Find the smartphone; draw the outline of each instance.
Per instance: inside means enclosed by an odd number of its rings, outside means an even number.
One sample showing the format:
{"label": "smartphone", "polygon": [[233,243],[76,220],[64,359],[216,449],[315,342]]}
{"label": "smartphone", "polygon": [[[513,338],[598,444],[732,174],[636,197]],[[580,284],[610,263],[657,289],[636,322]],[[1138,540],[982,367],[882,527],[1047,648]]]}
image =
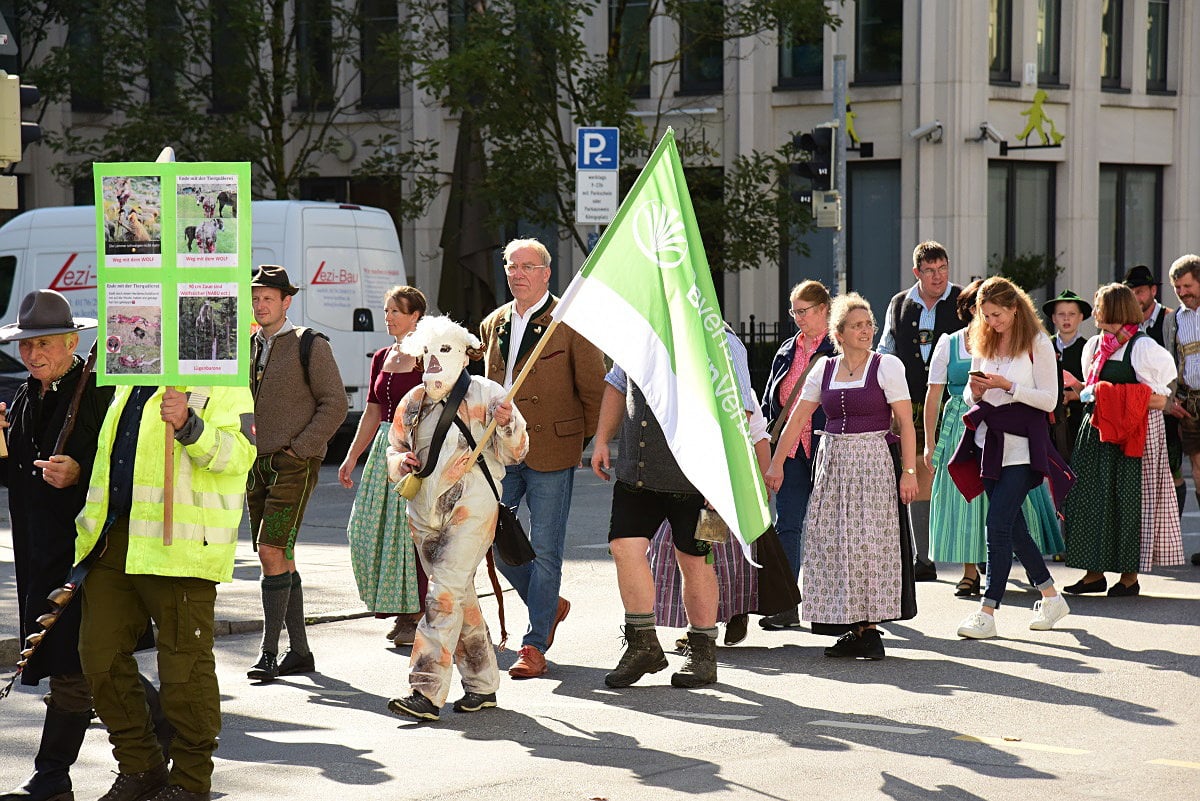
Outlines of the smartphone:
{"label": "smartphone", "polygon": [[985,372],[978,370],[969,371],[969,375],[981,378],[985,378],[988,376]]}

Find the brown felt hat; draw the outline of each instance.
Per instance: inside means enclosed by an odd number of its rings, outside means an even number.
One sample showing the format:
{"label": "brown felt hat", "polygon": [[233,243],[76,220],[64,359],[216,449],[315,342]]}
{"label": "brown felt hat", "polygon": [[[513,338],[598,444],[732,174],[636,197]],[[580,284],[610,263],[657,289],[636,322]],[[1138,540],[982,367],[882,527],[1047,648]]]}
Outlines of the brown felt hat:
{"label": "brown felt hat", "polygon": [[259,266],[252,275],[251,287],[266,287],[279,289],[287,296],[295,295],[299,288],[291,284],[290,279],[284,267],[277,265],[264,264]]}
{"label": "brown felt hat", "polygon": [[0,327],[0,341],[9,342],[43,336],[76,332],[97,327],[97,319],[76,317],[72,315],[70,304],[66,297],[55,290],[41,289],[28,294],[23,298],[18,311],[17,322]]}

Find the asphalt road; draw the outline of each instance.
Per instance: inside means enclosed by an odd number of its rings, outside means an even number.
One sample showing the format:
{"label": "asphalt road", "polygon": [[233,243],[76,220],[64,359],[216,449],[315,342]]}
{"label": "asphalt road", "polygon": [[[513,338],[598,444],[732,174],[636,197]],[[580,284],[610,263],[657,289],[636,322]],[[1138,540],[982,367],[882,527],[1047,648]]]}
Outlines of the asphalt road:
{"label": "asphalt road", "polygon": [[[439,724],[408,723],[386,711],[387,698],[406,693],[407,651],[388,647],[385,622],[362,616],[349,571],[343,529],[352,494],[335,486],[335,468],[327,465],[298,550],[311,614],[330,621],[308,627],[320,673],[259,686],[246,681],[243,671],[258,657],[255,633],[230,634],[217,640],[224,718],[213,796],[234,799],[612,799],[954,799],[1200,799],[1200,567],[1171,568],[1142,578],[1143,595],[1137,599],[1071,598],[1072,614],[1053,632],[1029,632],[1027,624],[1035,594],[1016,579],[1011,583],[995,641],[959,641],[954,629],[974,603],[953,598],[954,567],[943,565],[941,581],[919,585],[920,614],[914,620],[885,626],[888,657],[881,662],[845,662],[820,655],[830,640],[804,631],[770,634],[753,623],[746,642],[720,650],[719,684],[691,691],[670,688],[668,670],[618,692],[603,687],[603,676],[621,656],[621,609],[604,540],[609,489],[588,473],[579,473],[571,519],[563,593],[575,603],[550,652],[551,674],[535,680],[502,679],[499,708],[465,716],[446,709]],[[1,703],[0,789],[17,784],[29,771],[40,728],[42,689],[20,688]],[[256,559],[245,545],[234,585],[222,588],[218,614],[236,631],[255,627]],[[79,799],[98,798],[109,787],[115,767],[100,725],[90,732],[74,774]],[[1200,514],[1190,493],[1184,551],[1200,551]],[[524,630],[524,609],[512,591],[505,593],[511,631]],[[11,567],[0,547],[1,590],[11,597]],[[1051,564],[1060,585],[1074,580],[1079,572]],[[495,632],[494,599],[483,601]],[[508,650],[499,656],[503,668],[516,658]],[[666,646],[678,633],[659,630]]]}

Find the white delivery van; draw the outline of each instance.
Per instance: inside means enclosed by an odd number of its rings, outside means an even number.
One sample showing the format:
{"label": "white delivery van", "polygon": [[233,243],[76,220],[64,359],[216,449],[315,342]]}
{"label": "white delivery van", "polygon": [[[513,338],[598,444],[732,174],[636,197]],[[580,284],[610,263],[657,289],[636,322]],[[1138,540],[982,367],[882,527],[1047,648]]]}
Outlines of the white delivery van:
{"label": "white delivery van", "polygon": [[[252,205],[252,265],[267,263],[283,265],[300,291],[294,298],[288,315],[293,324],[313,327],[329,336],[346,389],[351,410],[342,431],[353,430],[364,408],[369,388],[370,358],[375,351],[391,343],[382,315],[384,293],[392,286],[407,283],[397,232],[390,216],[382,209],[343,204],[300,201],[254,201]],[[94,206],[38,208],[22,214],[0,228],[0,326],[15,321],[20,301],[28,292],[41,288],[54,288],[69,298],[75,315],[97,317],[96,242]],[[3,348],[15,358],[15,344]],[[86,350],[94,337],[81,343]]]}

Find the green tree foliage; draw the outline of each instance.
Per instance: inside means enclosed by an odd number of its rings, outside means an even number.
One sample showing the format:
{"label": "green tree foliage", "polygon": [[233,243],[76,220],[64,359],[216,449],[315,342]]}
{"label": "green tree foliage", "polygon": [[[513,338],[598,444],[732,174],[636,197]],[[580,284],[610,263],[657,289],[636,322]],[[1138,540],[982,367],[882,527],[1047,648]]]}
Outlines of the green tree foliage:
{"label": "green tree foliage", "polygon": [[[45,144],[63,157],[54,170],[65,184],[90,176],[91,161],[152,161],[164,145],[174,146],[179,161],[249,161],[253,166],[255,195],[271,198],[295,198],[301,177],[313,175],[316,160],[344,144],[346,126],[383,116],[346,99],[348,90],[368,66],[359,31],[372,30],[360,3],[347,5],[329,0],[158,0],[124,3],[113,0],[47,0],[19,4],[19,26],[22,33],[22,75],[39,86],[46,105],[68,104],[74,112],[62,128],[43,122]],[[419,193],[430,188],[430,142],[415,142],[396,163],[423,175],[408,203],[423,209],[430,197]],[[68,30],[66,47],[48,39],[48,35]],[[372,56],[395,59],[395,54],[368,49]]]}
{"label": "green tree foliage", "polygon": [[[779,259],[785,237],[811,224],[807,213],[790,200],[785,182],[791,152],[783,147],[774,152],[741,154],[725,166],[701,133],[702,121],[678,114],[677,106],[695,105],[666,90],[688,56],[711,51],[715,42],[724,55],[726,43],[785,28],[806,32],[840,22],[822,0],[728,0],[724,3],[674,0],[453,0],[449,17],[445,0],[410,3],[410,26],[394,45],[419,87],[458,119],[467,114],[477,128],[487,154],[487,174],[480,187],[497,226],[520,220],[569,232],[583,245],[574,221],[575,127],[583,125],[608,125],[620,128],[625,166],[638,169],[668,125],[676,127],[685,163],[700,183],[696,207],[715,269],[739,270]],[[670,52],[647,57],[651,30],[663,16],[681,22],[693,33]],[[594,15],[607,15],[608,47],[597,53],[585,40],[585,22]],[[370,169],[389,173],[390,156],[381,151]],[[634,115],[635,99],[649,96],[653,112]]]}
{"label": "green tree foliage", "polygon": [[989,262],[989,275],[998,275],[1006,278],[1030,293],[1050,285],[1066,268],[1059,264],[1053,255],[1033,253],[1025,253],[1019,255],[1002,258],[995,254]]}

